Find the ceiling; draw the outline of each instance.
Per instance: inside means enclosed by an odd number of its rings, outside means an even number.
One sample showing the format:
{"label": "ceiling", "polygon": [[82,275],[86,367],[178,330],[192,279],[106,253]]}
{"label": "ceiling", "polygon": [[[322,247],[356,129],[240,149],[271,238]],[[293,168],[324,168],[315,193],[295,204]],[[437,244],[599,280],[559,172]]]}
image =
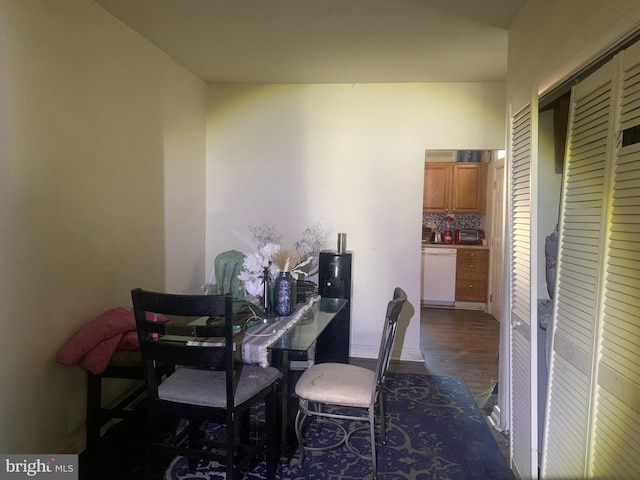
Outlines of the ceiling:
{"label": "ceiling", "polygon": [[101,6],[203,80],[215,83],[393,83],[416,82],[476,82],[505,81],[507,64],[507,29],[526,0],[94,0]]}

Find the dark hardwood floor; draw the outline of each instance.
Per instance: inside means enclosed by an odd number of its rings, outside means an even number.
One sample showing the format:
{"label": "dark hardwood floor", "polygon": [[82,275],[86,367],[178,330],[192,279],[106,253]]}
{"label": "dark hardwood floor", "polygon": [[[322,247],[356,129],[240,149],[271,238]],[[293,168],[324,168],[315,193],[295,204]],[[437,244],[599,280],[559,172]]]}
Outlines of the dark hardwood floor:
{"label": "dark hardwood floor", "polygon": [[[424,362],[391,361],[390,370],[402,373],[418,373],[462,377],[484,415],[490,414],[490,410],[482,408],[498,380],[498,364],[500,324],[493,316],[481,311],[422,307],[421,312],[421,349],[425,358]],[[506,460],[509,461],[509,440],[507,436],[494,429],[487,420],[488,425]],[[375,360],[351,359],[350,362],[371,368],[375,368]]]}
{"label": "dark hardwood floor", "polygon": [[500,324],[494,317],[482,311],[429,308],[421,308],[421,349],[425,357],[425,362],[428,373],[438,375],[461,376],[478,402],[482,402],[498,380],[498,364]]}

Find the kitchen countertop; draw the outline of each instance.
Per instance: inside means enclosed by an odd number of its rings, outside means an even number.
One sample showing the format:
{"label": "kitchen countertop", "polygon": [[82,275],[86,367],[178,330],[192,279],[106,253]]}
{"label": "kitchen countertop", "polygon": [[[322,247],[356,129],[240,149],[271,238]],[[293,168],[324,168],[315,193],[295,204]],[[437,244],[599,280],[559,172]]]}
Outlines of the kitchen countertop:
{"label": "kitchen countertop", "polygon": [[489,249],[489,245],[484,245],[462,244],[452,244],[436,243],[432,243],[422,242],[422,248],[454,248],[458,249],[462,248],[467,249]]}

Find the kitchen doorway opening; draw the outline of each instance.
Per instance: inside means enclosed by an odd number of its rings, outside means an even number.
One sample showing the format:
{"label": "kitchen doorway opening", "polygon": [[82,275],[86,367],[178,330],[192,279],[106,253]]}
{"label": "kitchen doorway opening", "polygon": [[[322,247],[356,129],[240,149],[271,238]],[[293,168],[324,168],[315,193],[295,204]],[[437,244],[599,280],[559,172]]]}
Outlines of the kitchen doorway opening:
{"label": "kitchen doorway opening", "polygon": [[[448,306],[461,309],[479,309],[491,314],[500,322],[501,316],[500,308],[502,283],[505,189],[505,150],[460,150],[426,150],[423,191],[421,282],[421,305]],[[447,271],[443,273],[439,263],[437,269],[431,268],[426,253],[432,254],[438,248],[453,248],[459,251],[477,249],[468,256],[458,255],[457,261],[447,263]],[[433,292],[429,289],[438,278],[453,279],[454,288],[448,289],[449,297],[444,298],[437,292]]]}
{"label": "kitchen doorway opening", "polygon": [[[483,406],[489,416],[497,397],[501,325],[501,314],[505,203],[505,173],[506,155],[504,150],[489,150],[481,155],[466,155],[465,159],[474,159],[482,164],[481,190],[463,200],[472,207],[462,213],[452,211],[453,202],[461,202],[460,198],[452,199],[454,187],[459,195],[462,183],[454,184],[453,178],[448,176],[444,165],[426,165],[430,163],[458,163],[457,150],[426,151],[423,211],[423,229],[420,343],[428,373],[462,377],[468,385],[478,405]],[[472,251],[482,251],[486,262],[481,267],[474,261],[463,265],[466,254],[451,264],[453,280],[455,286],[452,298],[445,302],[424,290],[436,279],[442,277],[443,271],[431,272],[425,259],[426,251],[445,248]],[[453,245],[433,245],[432,240],[437,239],[438,221],[447,216],[453,216]],[[455,231],[464,229],[483,231],[484,242],[479,239],[474,243],[455,244],[460,237]],[[459,301],[466,297],[459,290],[473,285],[485,288],[479,302]],[[441,177],[435,181],[428,176],[428,170],[436,171]],[[458,265],[467,272],[465,278],[458,275]],[[429,190],[429,186],[442,189],[435,192]],[[473,197],[482,196],[479,201]]]}

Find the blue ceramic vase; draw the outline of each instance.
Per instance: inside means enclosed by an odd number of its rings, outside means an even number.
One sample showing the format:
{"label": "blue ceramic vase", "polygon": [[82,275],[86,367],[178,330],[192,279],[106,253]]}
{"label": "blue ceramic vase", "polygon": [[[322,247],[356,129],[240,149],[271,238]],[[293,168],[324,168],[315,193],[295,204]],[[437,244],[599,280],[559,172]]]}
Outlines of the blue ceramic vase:
{"label": "blue ceramic vase", "polygon": [[296,285],[296,281],[289,272],[280,272],[275,281],[274,290],[275,313],[280,316],[290,316],[294,313],[297,298]]}

